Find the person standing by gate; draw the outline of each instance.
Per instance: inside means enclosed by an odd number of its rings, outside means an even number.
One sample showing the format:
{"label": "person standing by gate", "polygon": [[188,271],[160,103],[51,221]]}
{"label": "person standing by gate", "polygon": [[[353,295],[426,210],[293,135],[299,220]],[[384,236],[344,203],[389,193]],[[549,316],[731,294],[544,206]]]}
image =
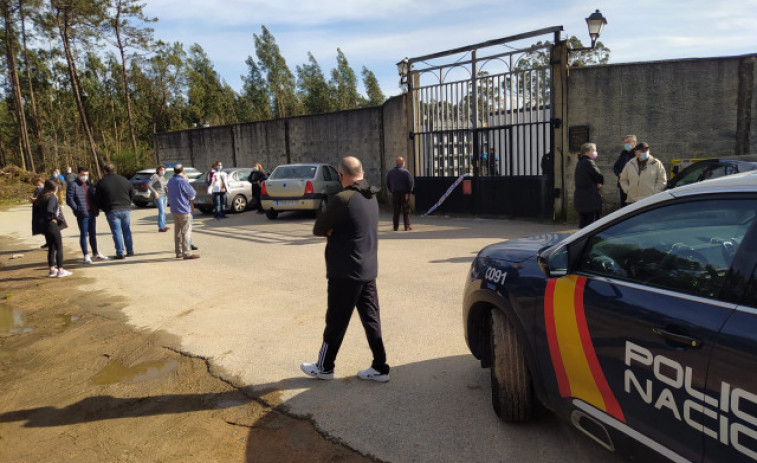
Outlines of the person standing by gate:
{"label": "person standing by gate", "polygon": [[376,281],[378,270],[378,204],[374,196],[380,189],[369,185],[364,176],[362,165],[356,157],[345,157],[340,162],[338,172],[340,181],[344,189],[329,201],[326,211],[317,218],[313,230],[314,235],[326,237],[327,241],[325,252],[328,284],[326,322],[321,349],[316,363],[303,363],[299,368],[308,375],[323,380],[331,380],[334,376],[335,359],[345,335],[353,310],[357,308],[373,357],[372,366],[356,374],[360,379],[384,382],[389,380],[389,371],[382,336]]}
{"label": "person standing by gate", "polygon": [[629,204],[662,191],[664,190],[667,184],[667,174],[663,165],[660,160],[651,156],[649,146],[646,142],[642,142],[636,145],[635,150],[636,157],[628,162],[621,173],[620,180],[621,187],[627,195],[627,201]]}
{"label": "person standing by gate", "polygon": [[604,182],[604,178],[601,172],[594,162],[598,155],[595,143],[586,143],[582,145],[575,171],[575,181],[574,204],[576,209],[579,214],[579,227],[582,228],[599,219],[601,215],[602,207],[602,198],[601,189]]}
{"label": "person standing by gate", "polygon": [[627,196],[620,185],[620,176],[623,169],[628,162],[635,157],[634,147],[637,145],[637,139],[635,135],[627,135],[623,140],[623,149],[620,154],[613,167],[613,171],[618,180],[617,185],[620,197],[620,206],[623,207],[627,205]]}
{"label": "person standing by gate", "polygon": [[402,211],[404,227],[406,231],[412,230],[409,217],[410,211],[410,196],[414,187],[414,182],[411,174],[405,167],[405,162],[403,157],[397,157],[395,167],[387,173],[387,188],[392,195],[393,201],[393,227],[394,231],[398,231],[399,221],[399,215]]}

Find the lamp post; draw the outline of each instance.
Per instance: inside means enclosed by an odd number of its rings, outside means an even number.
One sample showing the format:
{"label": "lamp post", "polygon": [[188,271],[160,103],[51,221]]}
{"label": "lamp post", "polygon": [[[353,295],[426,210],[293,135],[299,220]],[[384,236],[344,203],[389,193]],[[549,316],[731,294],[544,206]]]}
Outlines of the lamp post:
{"label": "lamp post", "polygon": [[595,44],[603,29],[607,22],[606,18],[605,18],[598,9],[587,18],[586,19],[587,25],[589,30],[589,34],[591,38],[591,49],[595,48]]}
{"label": "lamp post", "polygon": [[402,85],[406,84],[410,69],[410,66],[408,58],[404,58],[404,59],[397,63],[398,72],[401,78],[400,84]]}

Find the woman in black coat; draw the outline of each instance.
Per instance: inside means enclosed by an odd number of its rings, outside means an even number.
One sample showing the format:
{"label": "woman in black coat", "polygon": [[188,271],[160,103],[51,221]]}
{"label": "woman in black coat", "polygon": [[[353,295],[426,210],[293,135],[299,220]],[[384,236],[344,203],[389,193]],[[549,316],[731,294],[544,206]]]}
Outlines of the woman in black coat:
{"label": "woman in black coat", "polygon": [[33,204],[33,234],[43,233],[45,237],[48,251],[48,263],[50,271],[49,277],[56,277],[60,278],[70,276],[72,273],[63,268],[63,254],[62,239],[60,230],[66,226],[58,198],[56,196],[58,186],[52,180],[45,180],[43,192],[36,197]]}
{"label": "woman in black coat", "polygon": [[601,189],[605,179],[594,161],[597,157],[597,151],[595,143],[585,143],[581,148],[575,172],[575,183],[574,204],[580,218],[578,227],[582,228],[599,219],[602,211],[602,196]]}

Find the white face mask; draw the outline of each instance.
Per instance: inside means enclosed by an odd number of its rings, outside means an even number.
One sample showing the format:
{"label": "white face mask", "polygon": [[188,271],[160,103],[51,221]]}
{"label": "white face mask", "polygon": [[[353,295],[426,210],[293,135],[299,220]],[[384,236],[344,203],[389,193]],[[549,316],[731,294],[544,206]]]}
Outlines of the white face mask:
{"label": "white face mask", "polygon": [[89,178],[88,175],[81,175],[77,178],[83,183],[87,182],[88,178]]}
{"label": "white face mask", "polygon": [[158,173],[158,175],[162,177],[163,175],[164,177],[165,171],[163,170],[159,170]]}

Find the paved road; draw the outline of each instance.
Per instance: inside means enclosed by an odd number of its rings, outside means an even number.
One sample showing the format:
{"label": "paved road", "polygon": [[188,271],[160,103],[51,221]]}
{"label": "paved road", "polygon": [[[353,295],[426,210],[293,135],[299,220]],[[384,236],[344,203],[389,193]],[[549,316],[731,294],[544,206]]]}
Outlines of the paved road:
{"label": "paved road", "polygon": [[[565,229],[555,226],[518,221],[433,217],[415,219],[413,232],[392,232],[390,216],[381,216],[378,284],[386,348],[392,370],[389,384],[363,383],[354,374],[369,365],[371,359],[357,315],[353,319],[337,360],[335,381],[325,382],[303,377],[298,364],[315,361],[324,323],[326,282],[323,255],[325,240],[311,236],[313,218],[283,213],[276,222],[249,211],[219,222],[208,216],[196,216],[194,239],[202,258],[190,262],[174,258],[172,233],[158,233],[154,208],[133,210],[132,219],[136,256],[123,261],[109,261],[88,266],[79,265],[78,232],[75,225],[64,232],[72,284],[79,284],[86,289],[121,296],[125,302],[124,312],[135,327],[169,337],[183,351],[209,359],[214,368],[237,384],[252,386],[274,404],[280,404],[293,415],[311,416],[320,430],[359,451],[386,461],[489,462],[613,462],[616,458],[551,415],[525,425],[503,425],[491,411],[489,375],[467,351],[461,325],[461,293],[468,266],[480,247],[500,240]],[[31,251],[42,241],[29,236],[30,206],[21,206],[0,212],[0,233],[29,241]],[[104,218],[98,221],[100,250],[112,256],[115,250]]]}

